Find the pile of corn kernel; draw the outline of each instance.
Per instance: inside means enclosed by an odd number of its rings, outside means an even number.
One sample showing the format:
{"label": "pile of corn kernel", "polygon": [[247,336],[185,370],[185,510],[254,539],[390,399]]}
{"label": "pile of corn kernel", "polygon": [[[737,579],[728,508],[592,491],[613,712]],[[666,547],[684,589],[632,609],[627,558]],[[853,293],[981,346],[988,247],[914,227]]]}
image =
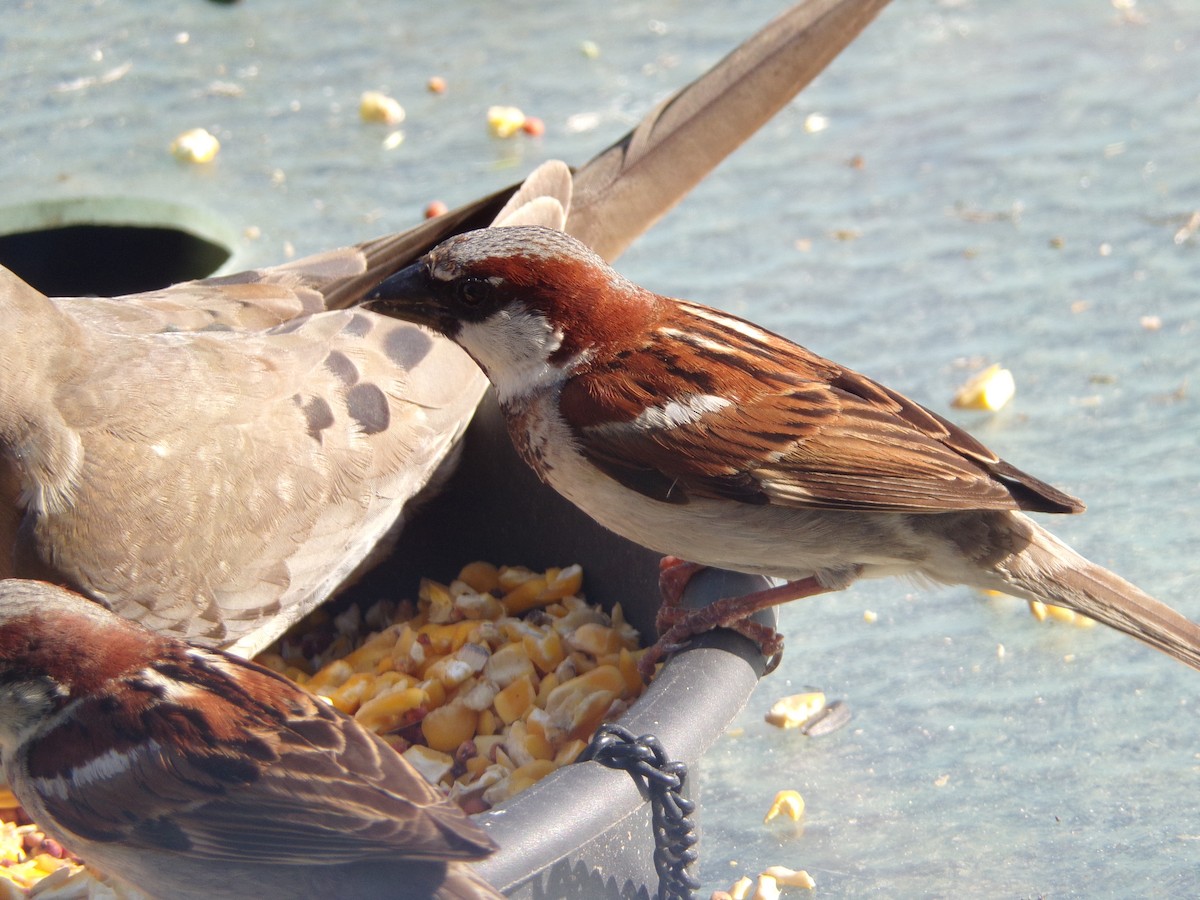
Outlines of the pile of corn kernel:
{"label": "pile of corn kernel", "polygon": [[319,611],[256,661],[287,675],[385,739],[433,783],[440,783],[467,812],[478,812],[498,804],[579,756],[598,724],[619,716],[640,694],[644,685],[638,673],[638,635],[616,604],[611,615],[581,599],[582,569],[577,565],[541,572],[477,562],[468,564],[448,586],[426,579],[421,583],[416,604],[381,601],[363,614],[356,606],[333,618]]}
{"label": "pile of corn kernel", "polygon": [[61,869],[77,871],[82,865],[55,842],[47,838],[33,824],[17,824],[15,810],[10,813],[6,808],[4,819],[0,824],[0,898],[21,897],[35,884]]}

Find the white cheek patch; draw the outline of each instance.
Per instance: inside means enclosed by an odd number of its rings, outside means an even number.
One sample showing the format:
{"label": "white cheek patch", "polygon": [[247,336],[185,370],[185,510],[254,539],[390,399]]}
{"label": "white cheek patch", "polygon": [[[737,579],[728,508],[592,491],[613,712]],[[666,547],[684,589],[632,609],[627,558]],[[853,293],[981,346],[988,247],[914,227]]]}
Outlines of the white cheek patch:
{"label": "white cheek patch", "polygon": [[528,395],[553,383],[562,369],[549,363],[549,357],[562,345],[562,333],[554,329],[544,316],[519,309],[503,309],[482,322],[463,322],[455,339],[483,369],[495,386],[501,402]]}
{"label": "white cheek patch", "polygon": [[720,412],[733,404],[731,400],[720,396],[705,394],[693,394],[653,407],[648,407],[632,422],[633,426],[640,429],[669,428],[684,426],[696,423],[707,414]]}

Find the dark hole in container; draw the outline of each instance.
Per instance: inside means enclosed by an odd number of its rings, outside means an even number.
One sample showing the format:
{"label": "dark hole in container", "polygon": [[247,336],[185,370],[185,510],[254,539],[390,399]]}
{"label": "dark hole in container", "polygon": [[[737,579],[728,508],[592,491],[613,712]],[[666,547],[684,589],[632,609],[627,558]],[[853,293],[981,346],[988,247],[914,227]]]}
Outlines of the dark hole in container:
{"label": "dark hole in container", "polygon": [[162,288],[175,283],[209,276],[231,256],[226,248],[187,231],[166,227],[79,224],[0,235],[0,262],[41,292],[51,296],[113,296]]}

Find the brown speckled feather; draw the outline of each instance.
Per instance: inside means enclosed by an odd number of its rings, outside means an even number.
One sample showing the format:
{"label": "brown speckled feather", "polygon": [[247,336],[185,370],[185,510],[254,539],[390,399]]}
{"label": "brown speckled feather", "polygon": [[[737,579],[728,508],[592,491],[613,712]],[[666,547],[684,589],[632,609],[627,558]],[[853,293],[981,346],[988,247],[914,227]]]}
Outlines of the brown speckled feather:
{"label": "brown speckled feather", "polygon": [[[559,404],[585,455],[612,477],[648,496],[683,504],[692,495],[798,507],[928,513],[962,509],[1016,509],[1076,513],[1084,507],[1075,499],[1007,464],[963,430],[898,393],[736,317],[684,301],[670,301],[677,319],[668,332],[654,330],[637,352],[595,357],[588,369],[565,384]],[[637,415],[648,405],[666,411],[673,403],[686,419],[665,430]],[[734,402],[704,405],[704,399],[722,391]],[[646,312],[648,322],[667,307],[650,300]],[[675,352],[680,342],[690,350],[686,357]]]}

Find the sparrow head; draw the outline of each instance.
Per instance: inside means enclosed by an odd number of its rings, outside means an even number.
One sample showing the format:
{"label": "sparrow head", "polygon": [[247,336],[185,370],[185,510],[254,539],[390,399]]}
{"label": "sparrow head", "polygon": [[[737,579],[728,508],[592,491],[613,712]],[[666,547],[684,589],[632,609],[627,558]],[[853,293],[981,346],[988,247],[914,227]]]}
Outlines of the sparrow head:
{"label": "sparrow head", "polygon": [[132,633],[127,623],[99,605],[57,587],[38,582],[11,579],[0,582],[0,749],[9,753],[54,713],[73,700],[94,693],[115,676],[144,664],[154,649]]}
{"label": "sparrow head", "polygon": [[422,324],[456,341],[479,363],[502,396],[523,393],[574,365],[599,346],[626,334],[654,310],[654,296],[623,278],[583,244],[563,232],[539,226],[491,227],[458,235],[437,246],[420,260],[380,284],[364,303],[374,311]]}

